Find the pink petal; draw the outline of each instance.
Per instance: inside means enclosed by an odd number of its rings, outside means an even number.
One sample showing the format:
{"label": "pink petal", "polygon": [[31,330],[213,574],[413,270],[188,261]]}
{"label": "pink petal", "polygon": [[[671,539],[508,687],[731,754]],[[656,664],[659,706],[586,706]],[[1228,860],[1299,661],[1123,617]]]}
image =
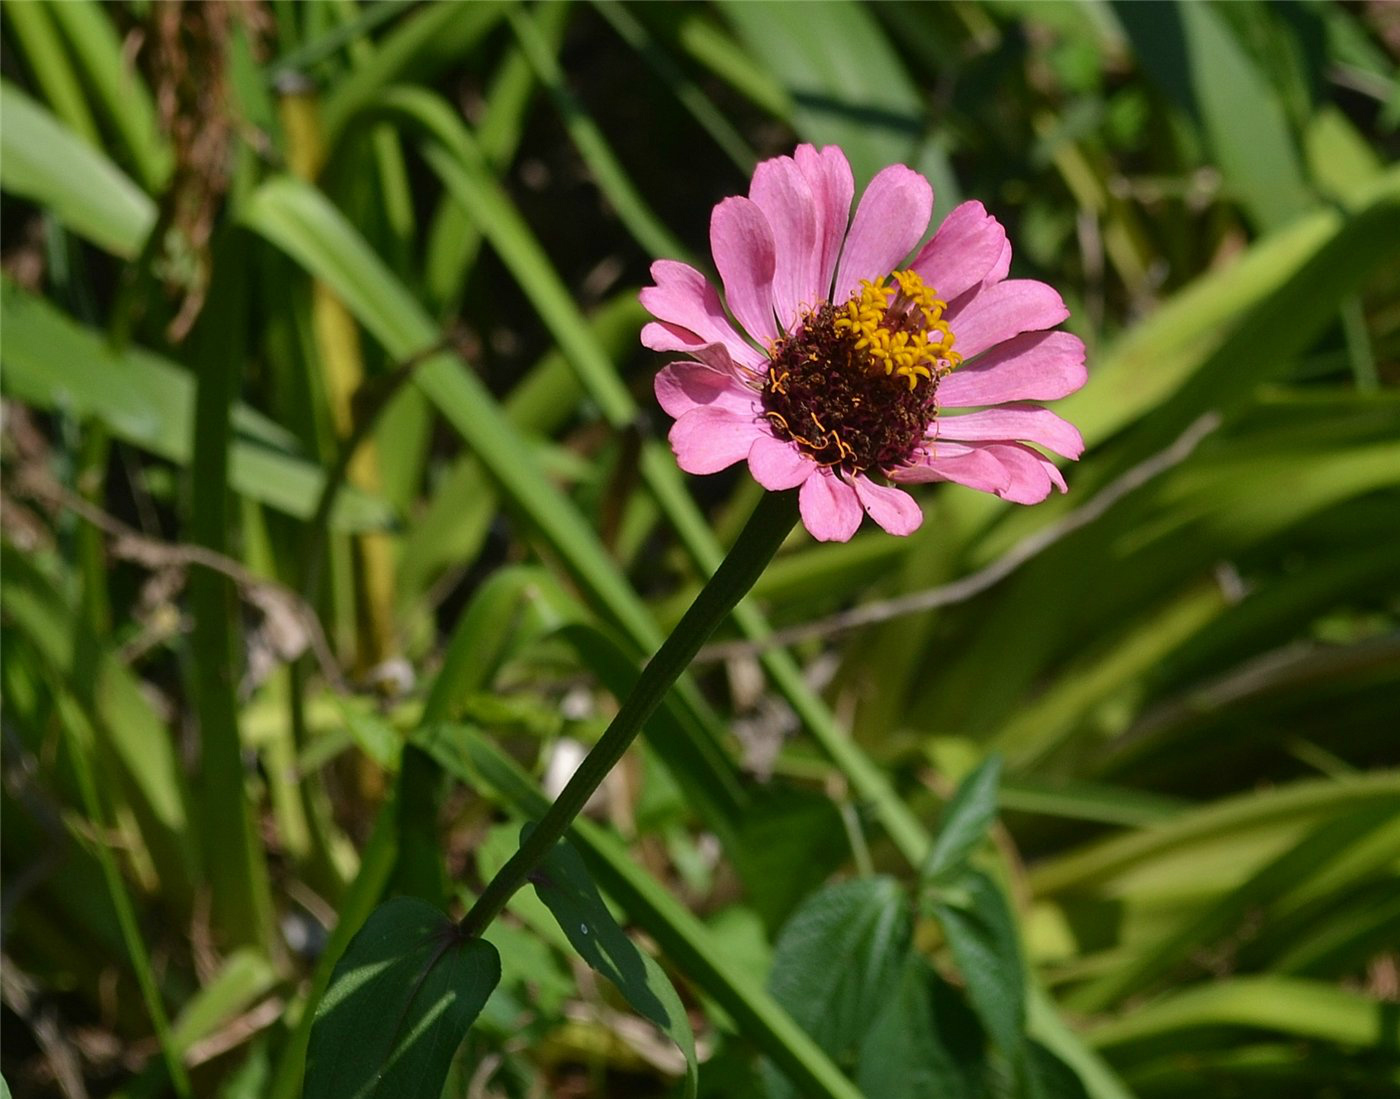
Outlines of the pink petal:
{"label": "pink petal", "polygon": [[670,364],[657,373],[654,380],[654,391],[660,405],[671,416],[677,419],[698,407],[714,407],[724,409],[736,415],[755,415],[758,407],[757,395],[741,383],[735,375],[698,362],[683,361]]}
{"label": "pink petal", "polygon": [[806,178],[792,158],[778,157],[760,163],[755,170],[749,193],[750,197],[763,213],[773,233],[776,251],[771,301],[781,327],[790,331],[802,307],[813,310],[825,296],[818,292],[820,253],[816,202]]}
{"label": "pink petal", "polygon": [[765,358],[755,367],[739,365],[731,355],[728,348],[719,343],[697,344],[694,334],[664,322],[650,322],[642,328],[641,343],[650,349],[660,351],[682,351],[698,362],[742,380],[746,378],[756,380],[767,370],[770,361]]}
{"label": "pink petal", "polygon": [[920,251],[910,266],[947,302],[971,288],[980,285],[999,260],[1006,243],[1006,232],[996,219],[990,216],[980,202],[970,201],[958,206],[946,217],[933,237]]}
{"label": "pink petal", "polygon": [[854,479],[854,487],[861,504],[874,521],[891,535],[906,536],[918,529],[923,520],[923,513],[914,500],[906,493],[897,489],[878,485],[859,473]]}
{"label": "pink petal", "polygon": [[756,482],[769,491],[784,491],[799,486],[821,468],[815,462],[801,454],[794,445],[764,432],[759,434],[754,440],[747,456],[749,469]]}
{"label": "pink petal", "polygon": [[700,407],[687,412],[670,429],[669,440],[681,469],[694,474],[707,474],[717,472],[745,458],[757,436],[763,429],[752,416],[739,416],[724,408]]}
{"label": "pink petal", "polygon": [[799,509],[804,524],[813,537],[820,541],[849,541],[859,527],[863,512],[855,491],[850,485],[825,468],[819,468],[818,473],[809,477],[802,485],[799,495]]}
{"label": "pink petal", "polygon": [[998,442],[1022,440],[1035,443],[1067,457],[1077,459],[1083,450],[1083,440],[1075,427],[1047,409],[1033,406],[1005,406],[961,415],[939,417],[935,425],[939,439]]}
{"label": "pink petal", "polygon": [[[750,366],[758,366],[765,357],[745,341],[734,329],[725,313],[718,294],[703,275],[688,265],[677,261],[659,260],[652,264],[651,273],[657,285],[642,289],[639,296],[641,303],[657,320],[665,323],[671,346],[655,347],[647,341],[647,330],[643,334],[643,344],[655,350],[689,350],[693,347],[717,343],[723,345],[736,360]],[[687,333],[695,338],[681,344]],[[653,331],[654,338],[663,338]]]}
{"label": "pink petal", "polygon": [[993,454],[1010,475],[1010,483],[998,495],[1012,502],[1027,505],[1041,502],[1049,495],[1052,485],[1066,492],[1066,486],[1060,471],[1045,457],[1030,448],[1015,444],[995,444],[985,448],[987,452]]}
{"label": "pink petal", "polygon": [[764,346],[770,346],[777,334],[772,307],[772,286],[776,261],[776,247],[771,227],[760,208],[748,198],[729,197],[717,205],[712,213],[710,234],[713,257],[724,284],[726,300],[731,311],[748,333]]}
{"label": "pink petal", "polygon": [[1032,280],[1008,280],[983,288],[955,313],[950,304],[948,320],[955,337],[955,349],[966,360],[1004,341],[1023,332],[1047,329],[1061,322],[1069,315],[1059,294],[1047,284]]}
{"label": "pink petal", "polygon": [[810,144],[798,145],[794,155],[796,163],[806,179],[816,204],[818,238],[820,245],[817,285],[818,297],[825,299],[829,296],[836,265],[849,222],[854,188],[852,173],[844,153],[838,146],[827,146],[818,151]]}
{"label": "pink petal", "polygon": [[1010,485],[1010,472],[991,454],[984,449],[956,448],[940,444],[936,455],[925,454],[906,467],[890,472],[891,479],[901,483],[913,483],[935,481],[950,481],[981,491],[998,494]]}
{"label": "pink petal", "polygon": [[1018,400],[1055,400],[1078,390],[1086,380],[1084,345],[1079,338],[1064,332],[1057,331],[1046,333],[1027,333],[1005,341],[970,363],[964,364],[938,383],[938,401],[945,409],[997,404]]}
{"label": "pink petal", "polygon": [[919,242],[929,222],[933,200],[932,188],[923,176],[902,165],[890,165],[876,175],[862,197],[849,232],[838,268],[832,301],[842,303],[858,288],[862,279],[876,280],[889,274]]}
{"label": "pink petal", "polygon": [[1005,280],[1009,272],[1012,256],[1012,247],[1008,238],[1004,243],[999,258],[985,277],[983,281],[983,286],[989,286]]}

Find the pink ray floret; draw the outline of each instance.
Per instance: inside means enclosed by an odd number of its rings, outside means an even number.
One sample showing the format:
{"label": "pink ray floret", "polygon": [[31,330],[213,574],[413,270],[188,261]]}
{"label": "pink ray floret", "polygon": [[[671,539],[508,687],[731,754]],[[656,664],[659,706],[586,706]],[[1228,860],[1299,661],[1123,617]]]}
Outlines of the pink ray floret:
{"label": "pink ray floret", "polygon": [[[708,475],[745,460],[755,481],[772,492],[798,489],[803,525],[818,540],[847,541],[866,515],[891,534],[909,535],[922,523],[923,512],[901,485],[947,480],[1021,504],[1037,503],[1066,483],[1048,453],[1077,460],[1084,446],[1076,428],[1040,404],[1072,394],[1085,383],[1084,348],[1078,337],[1053,329],[1069,316],[1057,291],[1042,282],[1007,278],[1012,252],[1003,227],[975,200],[956,207],[917,253],[931,214],[934,194],[926,178],[900,164],[887,167],[870,182],[851,216],[854,191],[850,166],[840,148],[801,145],[792,157],[775,157],[757,166],[748,197],[729,197],[714,207],[710,242],[723,298],[701,273],[678,261],[658,261],[640,299],[654,319],[641,332],[646,347],[679,356],[655,377],[656,398],[675,422],[668,438],[685,471]],[[913,358],[869,349],[871,338],[904,340],[901,330],[919,335]],[[884,430],[877,405],[888,393],[890,430]],[[840,404],[848,390],[857,412],[844,417]],[[837,382],[828,395],[823,378]]]}

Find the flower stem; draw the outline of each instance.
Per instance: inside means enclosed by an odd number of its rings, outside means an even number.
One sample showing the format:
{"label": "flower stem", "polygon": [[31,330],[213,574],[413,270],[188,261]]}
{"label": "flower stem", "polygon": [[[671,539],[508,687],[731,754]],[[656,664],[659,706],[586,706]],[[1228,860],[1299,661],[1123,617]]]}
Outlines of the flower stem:
{"label": "flower stem", "polygon": [[538,825],[523,840],[520,848],[493,878],[459,926],[466,937],[480,935],[566,831],[608,773],[617,764],[641,728],[711,634],[755,583],[795,524],[798,516],[796,491],[764,494],[729,553],[665,642],[642,671],[638,681],[612,722]]}

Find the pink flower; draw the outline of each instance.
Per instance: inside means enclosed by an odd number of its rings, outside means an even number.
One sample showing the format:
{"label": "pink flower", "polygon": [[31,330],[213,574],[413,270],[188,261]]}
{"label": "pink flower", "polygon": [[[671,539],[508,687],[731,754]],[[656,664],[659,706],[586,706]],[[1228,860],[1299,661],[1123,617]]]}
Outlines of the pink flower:
{"label": "pink flower", "polygon": [[711,474],[745,459],[756,482],[773,491],[798,488],[802,522],[817,540],[849,541],[866,513],[890,534],[906,535],[919,528],[923,512],[897,484],[949,480],[1023,504],[1037,503],[1065,483],[1055,465],[1031,444],[1074,459],[1084,448],[1077,429],[1039,404],[1075,392],[1085,381],[1083,343],[1069,333],[1048,331],[1069,315],[1057,291],[1039,281],[1006,279],[1012,252],[1003,227],[976,201],[951,211],[930,241],[902,268],[929,223],[934,195],[928,180],[903,165],[888,166],[870,182],[851,220],[852,173],[840,148],[801,145],[793,155],[759,163],[747,197],[729,197],[714,207],[710,247],[726,293],[723,300],[700,272],[680,262],[660,260],[650,268],[656,284],[641,291],[641,302],[656,319],[641,331],[645,347],[688,356],[660,370],[654,386],[660,405],[676,420],[668,436],[681,468],[694,474]]}

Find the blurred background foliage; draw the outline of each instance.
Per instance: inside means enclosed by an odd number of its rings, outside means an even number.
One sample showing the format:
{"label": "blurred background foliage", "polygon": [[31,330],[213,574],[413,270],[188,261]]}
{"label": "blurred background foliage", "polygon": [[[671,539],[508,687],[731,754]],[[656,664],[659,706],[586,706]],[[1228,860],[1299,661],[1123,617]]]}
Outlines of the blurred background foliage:
{"label": "blurred background foliage", "polygon": [[[739,474],[683,480],[667,453],[635,296],[656,256],[706,259],[709,208],[796,140],[842,144],[860,177],[902,160],[935,181],[938,213],[975,196],[1011,229],[1016,273],[1058,286],[1089,349],[1090,383],[1063,407],[1089,442],[1066,497],[1026,510],[950,486],[923,492],[924,528],[906,541],[868,531],[841,547],[794,538],[735,619],[727,648],[710,650],[603,792],[587,848],[600,884],[677,980],[700,1037],[702,1095],[765,1095],[755,1058],[785,1047],[743,1015],[737,972],[758,988],[788,917],[833,877],[908,882],[954,783],[992,751],[1005,760],[996,843],[978,858],[1010,897],[1027,972],[1029,1028],[1073,1070],[1044,1094],[1357,1096],[1400,1088],[1400,707],[1400,173],[1400,7],[1385,3],[778,3],[8,2],[3,6],[3,633],[4,1075],[15,1096],[296,1096],[312,1007],[349,935],[382,896],[411,892],[456,911],[513,847],[518,818],[590,739],[752,507],[758,489]],[[586,974],[524,896],[492,930],[506,973],[447,1084],[450,1096],[662,1095],[681,1072],[675,1050]],[[869,1096],[983,1095],[1008,1085],[980,1068],[986,990],[968,1014],[938,926],[921,917],[912,940],[932,965],[923,1031],[833,1035],[827,1051]],[[825,616],[879,600],[887,615],[857,627]],[[810,625],[786,649],[760,643],[769,628]]]}

